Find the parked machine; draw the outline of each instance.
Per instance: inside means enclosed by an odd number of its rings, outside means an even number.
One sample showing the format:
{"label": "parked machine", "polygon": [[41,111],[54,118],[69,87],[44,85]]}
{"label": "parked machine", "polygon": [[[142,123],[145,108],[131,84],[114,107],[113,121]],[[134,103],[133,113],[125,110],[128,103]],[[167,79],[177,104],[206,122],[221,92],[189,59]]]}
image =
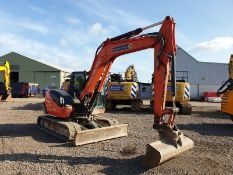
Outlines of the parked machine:
{"label": "parked machine", "polygon": [[151,95],[150,96],[151,90],[151,85],[148,83],[142,83],[138,81],[136,70],[135,71],[134,65],[130,65],[126,70],[124,74],[124,79],[121,74],[111,74],[107,83],[105,93],[106,98],[106,102],[105,104],[106,110],[111,110],[115,109],[117,105],[131,105],[131,110],[134,111],[140,111],[142,104],[142,99],[146,97],[149,93],[149,95],[148,99]]}
{"label": "parked machine", "polygon": [[219,88],[217,92],[218,94],[222,94],[221,109],[221,111],[231,116],[232,121],[233,119],[233,53],[230,58],[229,65],[229,79],[223,83],[223,85]]}
{"label": "parked machine", "polygon": [[[189,102],[190,98],[190,84],[188,82],[182,81],[177,81],[176,84],[176,107],[178,107],[180,111],[179,110],[179,114],[186,115],[187,115],[191,114],[192,110],[192,106]],[[173,105],[171,91],[171,82],[168,82],[166,98],[166,106],[168,106],[168,107]],[[153,97],[150,102],[150,105],[153,110],[153,108],[152,107],[154,102]],[[152,83],[153,81],[153,74],[152,76]]]}
{"label": "parked machine", "polygon": [[37,83],[29,83],[28,95],[29,97],[34,96],[36,96],[40,94],[39,84]]}
{"label": "parked machine", "polygon": [[6,62],[4,64],[0,64],[0,72],[3,72],[3,80],[4,80],[3,84],[0,84],[0,100],[3,101],[4,101],[8,98],[11,93],[10,82],[10,65],[8,61],[4,61]]}
{"label": "parked machine", "polygon": [[[176,82],[176,95],[177,93],[176,100],[176,108],[177,106],[180,110],[180,114],[187,115],[191,114],[192,112],[192,106],[189,102],[190,98],[190,84],[187,82]],[[172,106],[172,99],[170,85],[170,81],[168,84],[167,91],[166,106]]]}
{"label": "parked machine", "polygon": [[29,96],[29,83],[27,82],[12,82],[10,83],[11,87],[11,92],[12,98],[28,98]]}
{"label": "parked machine", "polygon": [[129,65],[125,72],[125,81],[131,82],[130,81],[138,82],[138,81],[137,73],[134,67],[134,65],[130,65],[130,67]]}
{"label": "parked machine", "polygon": [[[147,145],[147,151],[144,160],[144,164],[149,167],[156,166],[188,150],[193,148],[193,141],[182,134],[175,124],[175,119],[178,109],[174,106],[170,108],[165,108],[166,93],[170,64],[172,69],[172,76],[171,87],[173,103],[175,105],[175,62],[176,47],[175,38],[175,23],[172,18],[168,16],[162,21],[143,28],[140,28],[107,40],[102,43],[97,49],[94,60],[86,81],[80,91],[79,99],[81,103],[75,104],[71,95],[62,90],[49,90],[46,94],[44,106],[47,114],[38,118],[38,124],[40,128],[54,134],[70,140],[74,139],[76,145],[80,145],[128,135],[127,134],[127,124],[117,125],[108,118],[102,119],[92,115],[93,108],[96,102],[97,97],[101,92],[112,64],[117,57],[127,54],[151,48],[154,49],[154,66],[154,103],[154,123],[153,128],[159,131],[160,141],[154,142]],[[158,25],[162,25],[159,32],[144,34],[139,34],[145,30]],[[168,114],[168,121],[163,117]]]}

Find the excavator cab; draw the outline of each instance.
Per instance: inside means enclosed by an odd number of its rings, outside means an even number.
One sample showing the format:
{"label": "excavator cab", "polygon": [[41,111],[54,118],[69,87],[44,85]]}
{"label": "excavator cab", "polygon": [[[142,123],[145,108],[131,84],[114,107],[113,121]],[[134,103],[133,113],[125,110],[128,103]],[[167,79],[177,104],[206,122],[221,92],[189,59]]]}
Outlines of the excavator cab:
{"label": "excavator cab", "polygon": [[69,85],[69,89],[68,87],[67,91],[72,97],[79,97],[79,96],[81,92],[85,86],[87,79],[88,74],[87,71],[75,71],[77,72],[72,72],[72,74],[70,76]]}
{"label": "excavator cab", "polygon": [[[85,71],[78,71],[72,72],[70,76],[68,81],[67,79],[65,83],[69,85],[64,85],[64,90],[70,94],[73,98],[76,104],[76,108],[80,110],[79,111],[84,112],[82,104],[81,106],[77,104],[80,100],[79,97],[86,84],[88,76],[88,71],[83,70]],[[104,102],[105,104],[104,95],[105,94],[100,94],[102,93],[98,94],[96,102],[95,101],[93,113],[94,114],[104,113],[105,111]],[[77,111],[79,110],[75,110]]]}

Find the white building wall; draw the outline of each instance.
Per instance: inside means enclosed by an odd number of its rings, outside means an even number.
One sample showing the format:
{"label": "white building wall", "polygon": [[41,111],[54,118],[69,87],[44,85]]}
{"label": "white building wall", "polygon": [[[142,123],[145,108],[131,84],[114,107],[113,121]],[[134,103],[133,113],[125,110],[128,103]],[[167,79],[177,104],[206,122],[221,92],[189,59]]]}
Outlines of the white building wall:
{"label": "white building wall", "polygon": [[181,48],[179,46],[177,50],[176,65],[176,70],[179,71],[188,71],[188,82],[190,83],[191,87],[191,98],[194,99],[199,99],[201,96],[203,92],[210,91],[215,91],[215,93],[222,83],[228,79],[228,64],[222,63],[216,63],[200,62],[195,59],[185,51]]}
{"label": "white building wall", "polygon": [[200,99],[204,91],[205,92],[216,92],[220,86],[221,85],[211,85],[195,84],[191,84],[190,89],[191,89],[190,93],[191,99]]}

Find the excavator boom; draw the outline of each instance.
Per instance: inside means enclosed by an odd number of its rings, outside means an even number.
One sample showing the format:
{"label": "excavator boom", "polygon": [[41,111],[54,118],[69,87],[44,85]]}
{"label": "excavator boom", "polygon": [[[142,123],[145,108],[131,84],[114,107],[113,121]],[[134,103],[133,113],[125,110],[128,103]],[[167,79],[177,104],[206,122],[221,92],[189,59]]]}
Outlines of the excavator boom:
{"label": "excavator boom", "polygon": [[3,72],[3,77],[5,89],[0,93],[0,98],[1,98],[0,100],[3,101],[4,101],[9,97],[10,93],[10,65],[8,61],[4,61],[6,62],[2,65],[0,65],[0,72]]}

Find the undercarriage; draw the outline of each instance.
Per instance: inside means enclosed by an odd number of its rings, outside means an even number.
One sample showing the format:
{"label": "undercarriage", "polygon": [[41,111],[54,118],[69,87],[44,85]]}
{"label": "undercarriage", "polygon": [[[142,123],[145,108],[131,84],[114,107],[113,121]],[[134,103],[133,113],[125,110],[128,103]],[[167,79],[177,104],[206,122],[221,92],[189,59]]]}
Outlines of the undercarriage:
{"label": "undercarriage", "polygon": [[[68,142],[74,142],[76,146],[94,142],[96,142],[113,138],[127,136],[127,129],[128,125],[127,124],[123,124],[119,125],[118,121],[115,119],[97,116],[93,116],[92,121],[87,121],[89,120],[82,118],[76,120],[78,121],[72,121],[60,119],[53,117],[49,115],[42,115],[44,116],[39,116],[37,123],[40,129],[50,134],[63,141]],[[105,134],[102,133],[104,132],[111,132],[111,136],[109,136]],[[92,140],[88,139],[88,137],[92,137],[93,139]]]}

